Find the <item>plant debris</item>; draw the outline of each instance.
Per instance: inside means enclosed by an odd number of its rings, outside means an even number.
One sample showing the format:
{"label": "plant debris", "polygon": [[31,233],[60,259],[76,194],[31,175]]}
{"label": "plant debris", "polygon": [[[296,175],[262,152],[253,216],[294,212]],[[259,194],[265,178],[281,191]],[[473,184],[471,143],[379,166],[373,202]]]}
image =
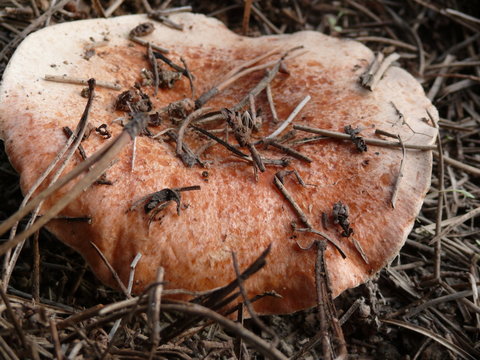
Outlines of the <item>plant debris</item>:
{"label": "plant debris", "polygon": [[[30,33],[51,23],[102,16],[157,12],[158,26],[182,26],[168,20],[170,4],[191,4],[196,11],[218,17],[232,29],[242,29],[252,35],[291,32],[310,29],[366,42],[377,54],[361,77],[361,85],[372,92],[392,62],[399,61],[418,78],[441,114],[439,144],[434,154],[435,171],[432,180],[432,186],[413,230],[399,257],[373,281],[343,294],[333,301],[329,298],[327,270],[324,266],[324,245],[316,243],[318,253],[316,266],[318,309],[285,316],[266,316],[261,319],[280,341],[278,347],[272,347],[273,337],[252,321],[235,322],[224,315],[242,310],[235,306],[226,312],[233,299],[243,296],[239,286],[267,264],[269,248],[255,262],[239,272],[230,285],[205,294],[189,294],[197,297],[189,303],[164,299],[165,294],[186,294],[181,290],[168,288],[160,277],[145,294],[128,298],[101,285],[93,276],[81,256],[56,241],[45,231],[38,232],[23,250],[10,280],[1,284],[0,293],[2,299],[0,352],[5,359],[96,358],[232,358],[238,355],[234,344],[243,349],[244,357],[291,358],[335,358],[347,352],[353,358],[480,359],[478,335],[480,320],[478,288],[479,280],[479,157],[478,116],[480,109],[478,94],[479,60],[479,14],[474,1],[375,1],[371,7],[354,0],[339,2],[313,1],[254,2],[167,1],[159,5],[149,1],[75,3],[68,0],[25,2],[10,1],[0,5],[0,73],[4,70],[13,50]],[[2,149],[0,153],[0,218],[5,219],[17,209],[22,199],[16,175]],[[184,99],[145,116],[149,126],[178,125],[195,109],[192,99]],[[148,109],[148,101],[132,89],[120,111]],[[327,136],[351,142],[351,135],[316,128],[320,135],[304,141],[314,142]],[[195,131],[230,146],[243,160],[249,156],[208,130],[196,125]],[[344,209],[338,205],[337,223],[346,235],[352,230]],[[409,156],[409,138],[401,141],[381,141],[378,146],[396,146]],[[87,79],[47,76],[48,80],[87,85]],[[267,83],[265,87],[272,116],[276,120],[275,97]],[[287,166],[291,159],[265,160],[264,164],[275,162]],[[117,83],[105,81],[107,89],[122,90]],[[158,44],[150,44],[155,52],[169,53]],[[131,40],[147,46],[139,32]],[[287,147],[303,146],[296,137]],[[337,313],[338,308],[343,339],[336,324]],[[273,294],[258,294],[250,303]],[[176,73],[186,74],[186,67],[177,66]],[[117,321],[119,326],[112,337],[108,335]],[[380,139],[362,139],[367,144]],[[134,109],[127,104],[142,103]]]}
{"label": "plant debris", "polygon": [[145,22],[140,24],[134,28],[130,31],[130,37],[140,37],[148,35],[152,33],[155,29],[154,24],[150,22]]}
{"label": "plant debris", "polygon": [[338,202],[334,203],[332,215],[333,213],[333,219],[335,224],[339,224],[343,230],[342,234],[341,235],[345,237],[348,237],[353,234],[354,230],[350,227],[350,223],[348,219],[349,215],[349,211],[347,206],[340,201]]}
{"label": "plant debris", "polygon": [[152,103],[148,95],[142,92],[141,87],[135,87],[134,89],[128,90],[121,93],[117,98],[115,104],[115,109],[120,111],[129,112],[148,112],[152,110]]}
{"label": "plant debris", "polygon": [[366,152],[367,150],[367,146],[365,142],[361,136],[356,136],[360,133],[361,129],[357,128],[353,129],[351,125],[347,125],[344,129],[345,133],[349,135],[352,141],[356,146],[357,150],[360,152]]}

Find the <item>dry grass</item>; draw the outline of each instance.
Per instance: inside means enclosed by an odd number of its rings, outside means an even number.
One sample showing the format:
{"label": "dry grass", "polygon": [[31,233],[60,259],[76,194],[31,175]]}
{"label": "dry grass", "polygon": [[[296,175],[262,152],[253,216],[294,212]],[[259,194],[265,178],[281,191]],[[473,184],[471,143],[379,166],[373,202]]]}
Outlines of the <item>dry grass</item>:
{"label": "dry grass", "polygon": [[[311,1],[307,0],[253,1],[249,30],[242,20],[245,6],[243,1],[149,1],[95,1],[3,0],[0,4],[0,73],[18,43],[29,33],[48,24],[98,16],[145,12],[146,8],[192,5],[194,11],[217,16],[236,32],[248,31],[249,35],[291,32],[306,29],[316,30],[335,36],[355,38],[377,51],[396,52],[401,55],[399,62],[419,80],[440,112],[440,145],[436,156],[431,188],[413,231],[399,257],[373,281],[341,295],[335,301],[350,358],[409,359],[480,359],[480,303],[478,294],[480,241],[479,211],[480,141],[478,130],[480,119],[480,10],[476,1],[431,0]],[[82,359],[106,358],[129,359],[253,358],[262,353],[273,358],[292,357],[309,347],[300,357],[309,359],[326,358],[330,355],[321,344],[309,340],[318,338],[319,321],[314,310],[288,316],[262,317],[263,327],[256,321],[233,322],[215,312],[222,300],[237,287],[237,283],[220,293],[211,293],[199,299],[196,305],[163,301],[160,310],[161,288],[155,286],[143,296],[126,300],[124,295],[105,288],[91,274],[81,257],[55,240],[45,231],[40,231],[40,239],[30,238],[21,254],[0,305],[0,359],[49,359],[53,358]],[[5,219],[17,209],[22,199],[16,173],[9,165],[4,151],[0,149],[0,219]],[[276,349],[269,345],[279,339]],[[160,326],[160,336],[154,329]]]}

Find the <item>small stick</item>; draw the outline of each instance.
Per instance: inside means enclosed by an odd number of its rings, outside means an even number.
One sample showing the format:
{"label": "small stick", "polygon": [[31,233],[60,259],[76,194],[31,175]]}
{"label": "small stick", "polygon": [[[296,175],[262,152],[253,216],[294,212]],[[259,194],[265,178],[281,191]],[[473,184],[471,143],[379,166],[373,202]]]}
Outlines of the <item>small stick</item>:
{"label": "small stick", "polygon": [[[0,349],[2,350],[1,352],[5,359],[6,360],[20,360],[14,351],[6,341],[0,335]],[[8,355],[10,357],[7,357],[7,353]]]}
{"label": "small stick", "polygon": [[142,254],[138,252],[130,265],[130,271],[128,284],[127,289],[128,295],[129,293],[129,298],[131,298],[131,292],[133,287],[135,272],[136,267],[138,263],[142,256]]}
{"label": "small stick", "polygon": [[[110,17],[123,3],[126,0],[115,0],[105,11],[105,15],[106,17]],[[32,2],[34,2],[33,0]]]}
{"label": "small stick", "polygon": [[33,241],[33,251],[34,255],[33,264],[33,271],[32,292],[32,298],[36,303],[40,303],[40,261],[41,261],[39,245],[39,230],[34,234]]}
{"label": "small stick", "polygon": [[389,38],[385,37],[375,36],[359,36],[354,38],[356,39],[354,40],[361,42],[376,42],[384,44],[392,45],[398,48],[403,48],[412,51],[417,52],[419,51],[418,47],[402,41]]}
{"label": "small stick", "polygon": [[401,111],[398,108],[393,101],[390,101],[390,103],[394,109],[396,114],[401,121],[402,123],[402,125],[406,125],[412,132],[412,133],[429,137],[429,138],[431,137],[430,135],[415,131],[408,123],[405,118],[405,117]]}
{"label": "small stick", "polygon": [[[235,338],[233,347],[234,349],[235,358],[238,359],[242,359],[249,358],[247,354],[244,354],[244,349],[247,350],[244,346],[243,339],[241,338]],[[240,303],[236,306],[237,316],[236,323],[241,324],[239,325],[244,326],[244,303]]]}
{"label": "small stick", "polygon": [[159,52],[155,52],[153,53],[155,57],[155,58],[159,59],[164,62],[173,69],[181,73],[185,76],[188,77],[188,73],[185,69],[180,66],[176,64],[171,60],[161,53]]}
{"label": "small stick", "polygon": [[62,360],[63,356],[59,339],[58,332],[54,318],[50,318],[49,322],[51,334],[54,345],[55,355],[57,360]]}
{"label": "small stick", "polygon": [[217,142],[232,152],[236,155],[241,157],[242,158],[248,158],[248,155],[235,148],[235,147],[231,145],[225,141],[216,136],[210,132],[202,128],[192,125],[192,128],[206,136]]}
{"label": "small stick", "polygon": [[[322,135],[327,137],[344,140],[351,140],[351,136],[347,134],[329,130],[320,129],[302,125],[293,125],[294,129]],[[394,142],[377,139],[368,138],[362,137],[366,144],[375,146],[388,147],[397,147],[401,148],[402,144],[399,142]],[[404,143],[403,145],[405,149],[426,150],[433,150],[437,149],[437,145],[430,145],[408,144]]]}
{"label": "small stick", "polygon": [[100,2],[100,0],[92,0],[92,4],[94,9],[98,14],[99,15],[104,18],[107,18],[107,16],[103,7]]}
{"label": "small stick", "polygon": [[[295,231],[302,232],[312,233],[318,235],[322,237],[333,245],[344,259],[347,257],[345,253],[339,244],[334,240],[322,232],[313,228],[296,228]],[[309,246],[305,247],[300,246],[300,245],[297,241],[297,245],[303,250],[308,250],[314,245],[316,240],[314,240]]]}
{"label": "small stick", "polygon": [[346,323],[351,316],[359,307],[365,303],[365,299],[362,297],[355,300],[355,301],[347,310],[342,316],[339,320],[339,325],[342,326]]}
{"label": "small stick", "polygon": [[[204,165],[201,161],[186,143],[182,143],[182,153],[178,154],[177,154],[180,158],[184,164],[184,165],[188,167],[192,167],[195,163],[199,162],[198,163],[203,166]],[[173,130],[170,130],[165,133],[168,137],[176,142],[178,140],[178,136],[177,135]]]}
{"label": "small stick", "polygon": [[94,242],[90,241],[90,244],[95,250],[99,255],[106,266],[109,270],[122,291],[127,298],[131,297],[129,294],[128,290],[123,283],[115,269],[112,266],[101,250],[100,250]]}
{"label": "small stick", "polygon": [[274,141],[270,141],[266,143],[272,146],[281,150],[287,154],[292,156],[293,157],[306,162],[310,164],[313,160],[310,158],[291,148],[287,146],[277,143],[279,142]]}
{"label": "small stick", "polygon": [[141,0],[141,2],[147,14],[150,14],[153,10],[148,1],[149,0]]}
{"label": "small stick", "polygon": [[136,157],[136,137],[132,142],[132,150],[131,167],[131,172],[135,171],[134,170]]}
{"label": "small stick", "polygon": [[284,32],[278,28],[254,5],[252,5],[252,9],[255,14],[256,15],[264,22],[267,27],[277,34],[281,34]]}
{"label": "small stick", "polygon": [[372,81],[372,82],[365,87],[371,91],[374,91],[379,81],[380,81],[384,74],[391,65],[394,62],[400,58],[400,55],[396,53],[392,53],[386,58],[382,61],[380,66],[373,76]]}
{"label": "small stick", "polygon": [[152,49],[158,52],[163,53],[167,53],[171,52],[167,49],[151,43],[148,41],[147,41],[135,36],[130,36],[130,38],[129,39],[134,42],[144,46],[148,46],[149,43],[152,48]]}
{"label": "small stick", "polygon": [[[50,75],[46,74],[44,77],[44,80],[49,81],[63,83],[68,83],[78,85],[88,85],[88,80],[73,77],[65,75]],[[101,81],[96,81],[96,86],[107,88],[112,90],[116,90],[118,91],[122,89],[121,85],[109,82]]]}
{"label": "small stick", "polygon": [[364,87],[368,89],[373,81],[374,74],[378,71],[380,65],[384,58],[384,54],[382,52],[378,52],[374,59],[368,68],[360,77],[360,84]]}
{"label": "small stick", "polygon": [[369,262],[368,258],[360,244],[356,239],[352,237],[352,242],[353,242],[356,249],[358,251],[362,258],[364,262],[365,262],[368,266]]}
{"label": "small stick", "polygon": [[251,156],[253,160],[253,162],[260,171],[263,172],[266,170],[262,159],[256,148],[252,143],[248,143],[247,146],[251,154]]}
{"label": "small stick", "polygon": [[313,227],[305,214],[298,204],[295,201],[291,195],[285,187],[280,179],[275,174],[274,179],[274,183],[279,190],[293,208],[297,215],[300,219],[305,225],[308,229],[313,229]]}
{"label": "small stick", "polygon": [[[155,10],[154,12],[157,14],[165,16],[169,15],[174,14],[185,12],[190,12],[194,9],[191,8],[193,7],[188,5],[189,6],[172,7],[174,8],[163,9]],[[162,6],[164,5],[163,3]]]}
{"label": "small stick", "polygon": [[249,94],[249,98],[250,112],[252,120],[255,122],[255,121],[257,117],[256,109],[255,104],[255,97],[251,94]]}
{"label": "small stick", "polygon": [[397,198],[401,180],[403,177],[403,172],[405,164],[406,154],[406,150],[400,135],[397,135],[398,140],[402,147],[402,158],[400,164],[399,172],[396,179],[392,194],[391,201],[392,208],[395,208]]}
{"label": "small stick", "polygon": [[176,143],[176,151],[177,155],[181,156],[184,152],[182,147],[183,145],[183,140],[186,129],[191,123],[191,122],[207,113],[212,111],[214,109],[207,107],[205,108],[201,108],[196,110],[187,116],[179,128]]}
{"label": "small stick", "polygon": [[283,131],[284,131],[293,120],[296,116],[310,100],[312,96],[308,95],[295,107],[295,108],[291,113],[287,119],[271,134],[269,136],[265,137],[265,140],[269,140],[274,138],[278,136]]}
{"label": "small stick", "polygon": [[[82,145],[79,142],[78,147],[78,151],[83,161],[87,159],[87,157],[86,153]],[[62,128],[67,138],[74,136],[74,134],[72,130],[67,126],[66,126]]]}
{"label": "small stick", "polygon": [[157,269],[156,279],[155,283],[156,283],[154,290],[150,292],[149,297],[153,297],[153,299],[149,301],[149,304],[153,304],[153,311],[149,305],[149,313],[152,315],[148,317],[150,323],[152,336],[152,345],[149,357],[149,359],[152,359],[154,355],[160,341],[160,316],[161,300],[163,288],[164,270],[163,266]]}
{"label": "small stick", "polygon": [[269,104],[270,110],[272,114],[273,119],[273,123],[278,123],[279,121],[272,95],[271,86],[269,83],[266,88],[266,92],[267,98]]}
{"label": "small stick", "polygon": [[272,347],[276,347],[279,341],[277,334],[271,329],[265,325],[265,324],[258,316],[255,312],[250,301],[249,301],[243,282],[238,264],[236,253],[232,250],[232,259],[235,272],[237,280],[237,284],[248,312],[253,320],[262,330],[268,334],[273,338]]}
{"label": "small stick", "polygon": [[[480,177],[480,169],[477,167],[469,165],[457,160],[451,158],[443,154],[443,162],[447,164],[457,168],[458,169],[466,172],[474,176]],[[439,159],[440,155],[438,151],[433,151],[433,156],[434,156]]]}
{"label": "small stick", "polygon": [[[427,96],[430,101],[433,101],[438,93],[446,78],[439,76],[437,77],[436,77],[429,91],[428,92]],[[439,73],[442,74],[446,74],[449,69],[449,64],[450,64],[455,60],[455,56],[451,55],[453,54],[448,54],[442,63],[442,65],[446,67],[441,68]]]}
{"label": "small stick", "polygon": [[23,347],[26,349],[28,348],[28,341],[18,320],[13,310],[10,302],[7,295],[6,294],[0,286],[0,296],[2,299],[5,306],[6,312],[14,328]]}
{"label": "small stick", "polygon": [[156,59],[153,53],[151,44],[152,43],[148,42],[147,51],[148,61],[149,59],[154,75],[154,96],[157,96],[158,92],[159,84],[159,78],[158,65],[156,61]]}
{"label": "small stick", "polygon": [[186,71],[188,79],[190,84],[191,92],[191,99],[194,99],[196,94],[195,89],[194,83],[193,81],[193,77],[190,71],[184,58],[182,56],[180,59]]}
{"label": "small stick", "polygon": [[252,4],[252,0],[246,0],[245,2],[243,15],[242,26],[242,33],[243,35],[247,35],[249,28],[249,23],[251,12]]}
{"label": "small stick", "polygon": [[280,51],[279,47],[274,49],[266,53],[260,55],[250,60],[248,60],[244,62],[238,66],[235,67],[227,73],[221,83],[224,83],[237,74],[239,74],[243,71],[251,67],[261,61],[279,52]]}
{"label": "small stick", "polygon": [[437,281],[441,281],[441,261],[442,241],[440,236],[442,228],[443,205],[444,197],[444,170],[443,151],[440,131],[437,124],[434,120],[433,116],[427,111],[428,116],[437,129],[437,148],[439,156],[438,161],[438,171],[437,176],[439,184],[438,183],[439,190],[437,202],[436,224],[435,229],[435,233],[437,240],[435,247],[435,258],[434,277]]}
{"label": "small stick", "polygon": [[178,30],[182,31],[184,26],[173,21],[167,17],[159,14],[153,11],[152,11],[148,13],[149,18],[156,20],[167,26],[176,30]]}
{"label": "small stick", "polygon": [[332,301],[328,296],[327,283],[328,279],[327,279],[324,254],[326,247],[326,243],[323,241],[317,241],[317,256],[315,266],[315,278],[317,302],[317,309],[320,326],[319,333],[321,334],[320,338],[322,342],[322,350],[324,359],[331,360],[333,359],[332,348],[332,344],[330,340],[329,334],[331,326],[331,317],[328,310],[328,302]]}
{"label": "small stick", "polygon": [[310,143],[312,142],[316,142],[320,140],[323,140],[327,138],[326,136],[315,136],[311,137],[303,138],[296,140],[292,141],[288,144],[291,146],[297,146]]}
{"label": "small stick", "polygon": [[[328,269],[326,265],[325,256],[326,245],[325,241],[321,241],[315,240],[314,243],[317,247],[317,255],[315,265],[315,278],[317,301],[317,308],[320,325],[320,329],[315,336],[308,341],[299,352],[294,355],[292,359],[299,359],[304,354],[311,349],[320,341],[322,342],[323,359],[333,359],[333,347],[337,344],[338,350],[335,359],[346,359],[348,356],[344,337],[339,320],[337,319],[335,306],[333,300]],[[331,332],[335,335],[332,340]]]}

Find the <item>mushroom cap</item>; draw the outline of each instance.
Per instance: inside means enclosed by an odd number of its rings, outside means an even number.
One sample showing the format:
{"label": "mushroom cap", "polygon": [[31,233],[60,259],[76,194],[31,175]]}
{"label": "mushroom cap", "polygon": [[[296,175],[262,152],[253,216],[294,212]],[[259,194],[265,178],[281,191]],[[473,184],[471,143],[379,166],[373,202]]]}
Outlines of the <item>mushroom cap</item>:
{"label": "mushroom cap", "polygon": [[[260,314],[288,313],[313,306],[315,302],[315,249],[301,250],[319,236],[292,231],[292,222],[302,225],[291,207],[273,184],[274,173],[282,169],[270,166],[255,179],[251,164],[241,161],[219,145],[208,148],[202,156],[209,168],[187,167],[176,157],[174,144],[141,136],[136,139],[136,167],[131,171],[132,146],[125,148],[107,174],[113,185],[93,185],[63,210],[60,215],[76,217],[91,216],[91,224],[53,220],[46,227],[58,238],[81,253],[99,278],[109,286],[116,286],[111,274],[89,242],[93,241],[127,284],[131,262],[138,252],[142,254],[135,271],[134,292],[139,292],[154,281],[157,267],[164,267],[167,287],[201,291],[225,285],[235,278],[231,252],[236,252],[241,270],[252,263],[270,243],[272,247],[265,267],[246,281],[245,286],[250,296],[274,289],[282,299],[265,297],[254,304]],[[296,118],[295,123],[342,132],[345,126],[361,127],[361,136],[374,137],[376,128],[400,135],[406,144],[432,144],[437,130],[426,121],[427,111],[437,120],[438,115],[416,80],[397,66],[389,67],[373,93],[359,86],[359,77],[373,60],[374,54],[360,43],[308,31],[286,35],[251,38],[235,35],[216,19],[194,14],[176,14],[171,19],[185,26],[182,32],[160,25],[143,39],[170,49],[169,57],[176,62],[183,57],[193,75],[197,94],[202,93],[218,83],[228,71],[245,61],[276,48],[284,50],[300,45],[304,45],[305,53],[285,61],[289,74],[278,74],[270,84],[279,118],[283,121],[306,95],[313,97]],[[430,183],[432,156],[430,151],[407,150],[395,208],[391,206],[392,193],[398,177],[402,150],[369,145],[368,152],[359,153],[351,142],[324,139],[296,148],[314,161],[309,164],[294,159],[288,169],[296,169],[308,186],[302,188],[293,177],[285,177],[285,186],[315,227],[340,243],[346,254],[345,260],[330,243],[325,254],[334,296],[369,279],[397,255],[412,227]],[[130,30],[147,19],[143,14],[106,19],[96,19],[65,23],[43,29],[29,36],[18,48],[5,71],[0,93],[0,134],[11,162],[21,177],[21,187],[26,193],[67,140],[61,127],[75,128],[85,107],[79,86],[44,81],[45,74],[63,75],[117,82],[127,91],[139,80],[141,69],[149,67],[145,48],[127,40]],[[182,193],[182,210],[179,216],[174,203],[162,210],[161,219],[150,224],[143,208],[128,211],[134,202],[146,195],[164,189],[200,184],[201,190]],[[97,87],[89,122],[96,127],[105,123],[115,137],[122,131],[121,125],[111,122],[124,114],[114,109],[118,91]],[[235,105],[265,74],[259,71],[237,81],[206,104],[218,109]],[[171,89],[161,89],[155,98],[151,86],[143,88],[157,109],[190,96],[189,81],[183,78]],[[322,225],[322,213],[331,217],[334,204],[340,201],[348,206],[353,236],[341,237],[342,229],[331,221],[325,230]],[[272,121],[266,97],[262,92],[255,101],[263,113],[264,123],[256,139],[271,133],[279,126]],[[87,154],[92,154],[110,141],[92,133],[82,144]],[[87,60],[83,55],[92,38],[98,42],[108,37],[108,43]],[[188,129],[185,140],[194,150],[208,141],[202,136]],[[257,147],[262,156],[276,159],[286,156],[274,149]],[[44,204],[43,212],[74,185],[69,185]],[[368,259],[368,265],[355,247],[352,237],[359,243]],[[82,161],[75,155],[68,169]],[[173,126],[166,122],[159,129]],[[395,107],[404,115],[399,118]]]}

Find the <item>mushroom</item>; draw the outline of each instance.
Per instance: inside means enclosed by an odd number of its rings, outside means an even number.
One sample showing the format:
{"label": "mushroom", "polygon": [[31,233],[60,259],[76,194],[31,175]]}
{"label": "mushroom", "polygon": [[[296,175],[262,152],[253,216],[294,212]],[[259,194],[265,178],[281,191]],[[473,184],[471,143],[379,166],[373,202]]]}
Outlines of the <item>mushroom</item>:
{"label": "mushroom", "polygon": [[[192,150],[203,149],[199,162],[186,166],[177,155],[176,145],[166,137],[141,136],[136,139],[135,163],[132,168],[133,147],[126,147],[106,174],[112,185],[94,184],[65,208],[60,215],[92,218],[90,223],[51,220],[46,226],[56,237],[81,253],[99,278],[109,286],[117,286],[112,274],[90,242],[95,243],[125,284],[129,276],[129,265],[138,253],[142,255],[136,267],[133,291],[139,293],[154,281],[158,267],[164,267],[167,287],[201,291],[224,285],[233,280],[232,251],[236,252],[240,268],[244,269],[271,243],[267,265],[244,284],[250,296],[275,290],[282,298],[266,297],[253,304],[259,314],[289,313],[315,305],[315,252],[307,248],[316,239],[330,239],[325,255],[334,296],[369,279],[397,255],[412,227],[430,183],[432,161],[431,144],[435,142],[437,113],[415,78],[396,66],[390,66],[371,90],[362,87],[359,78],[368,71],[375,57],[368,48],[355,41],[338,39],[309,31],[286,35],[249,38],[234,34],[217,20],[196,14],[176,14],[171,19],[183,25],[183,32],[163,26],[141,39],[169,49],[168,58],[178,65],[183,58],[189,69],[197,94],[204,93],[216,85],[232,69],[262,54],[269,55],[259,63],[276,62],[284,51],[302,45],[303,49],[289,55],[282,61],[283,70],[269,83],[279,122],[275,123],[264,91],[255,97],[253,110],[261,109],[262,123],[258,125],[258,132],[248,129],[249,142],[239,144],[237,132],[224,136],[225,120],[182,129],[183,142]],[[131,96],[149,97],[152,113],[181,100],[193,106],[189,81],[184,75],[170,87],[160,88],[156,97],[152,85],[134,87],[150,67],[146,47],[131,42],[128,37],[131,30],[147,20],[143,14],[106,19],[96,19],[60,24],[43,29],[29,36],[18,48],[5,71],[0,96],[0,134],[11,162],[21,177],[21,188],[26,193],[66,141],[62,127],[74,128],[84,109],[85,101],[80,95],[82,86],[45,81],[45,75],[66,76],[107,82],[112,87],[97,87],[88,122],[104,134],[93,132],[81,143],[88,157],[114,139],[123,130],[117,119],[129,116],[114,107],[121,92],[132,90]],[[217,117],[231,116],[230,123],[245,124],[258,118],[251,113],[222,111],[233,108],[265,75],[264,71],[256,71],[235,81],[206,104],[210,109],[197,116],[209,116],[208,111],[218,110]],[[269,137],[308,95],[311,99],[295,117],[294,126],[328,130],[352,140],[318,137],[315,141],[297,140],[313,136],[298,130],[293,140],[280,141],[286,131],[275,134],[276,148]],[[178,139],[180,125],[158,117],[150,133],[168,134]],[[210,129],[236,149],[247,156],[239,156],[204,135]],[[398,143],[398,139],[388,141],[375,130],[382,130],[399,137],[403,146],[387,147],[381,143]],[[292,158],[285,162],[285,147],[293,148],[312,162]],[[41,214],[72,187],[68,185],[43,204]],[[87,57],[82,56],[92,40],[109,40]],[[263,172],[254,164],[247,145],[254,147],[265,167]],[[68,165],[69,170],[83,160],[75,155]],[[367,141],[368,151],[359,151],[355,143]],[[178,191],[192,185],[199,191]],[[192,107],[180,120],[193,113]],[[104,136],[106,128],[113,137]],[[378,140],[370,146],[367,139]],[[287,202],[285,193],[295,202]]]}

